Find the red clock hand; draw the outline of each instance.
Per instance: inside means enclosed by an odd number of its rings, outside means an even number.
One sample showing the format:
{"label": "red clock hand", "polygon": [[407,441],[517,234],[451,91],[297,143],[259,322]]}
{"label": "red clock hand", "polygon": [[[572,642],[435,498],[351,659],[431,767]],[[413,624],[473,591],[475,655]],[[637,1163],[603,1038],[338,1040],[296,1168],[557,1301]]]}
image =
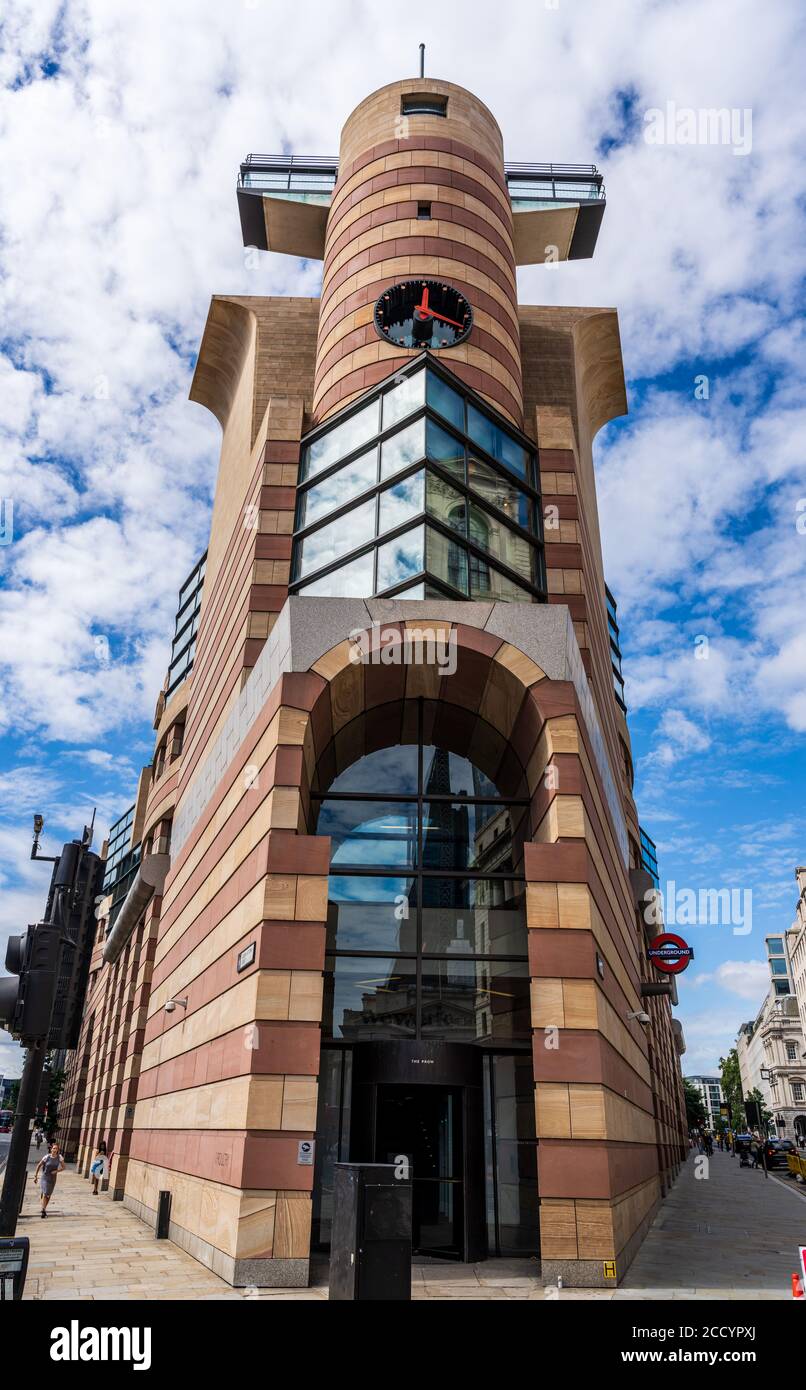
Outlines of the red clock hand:
{"label": "red clock hand", "polygon": [[429,311],[430,316],[438,319],[442,321],[458,328],[463,329],[464,325],[434,311]]}

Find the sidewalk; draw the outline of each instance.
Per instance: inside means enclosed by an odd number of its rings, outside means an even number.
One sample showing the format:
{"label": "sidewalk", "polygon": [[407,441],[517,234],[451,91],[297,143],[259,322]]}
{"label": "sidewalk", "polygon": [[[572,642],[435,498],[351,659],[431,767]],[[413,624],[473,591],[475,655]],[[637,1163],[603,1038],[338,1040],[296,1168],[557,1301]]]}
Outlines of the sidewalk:
{"label": "sidewalk", "polygon": [[[806,1242],[806,1196],[787,1178],[767,1178],[717,1150],[711,1161],[708,1180],[697,1180],[693,1155],[687,1162],[620,1288],[609,1290],[562,1290],[561,1300],[722,1299],[791,1300],[791,1274],[797,1267],[798,1245]],[[311,1289],[235,1290],[172,1243],[156,1240],[152,1231],[122,1205],[103,1194],[93,1198],[90,1183],[69,1167],[59,1177],[47,1220],[41,1221],[37,1191],[29,1179],[18,1234],[30,1237],[31,1249],[25,1299],[136,1300],[327,1300],[328,1290],[321,1277]],[[412,1270],[412,1297],[416,1300],[542,1301],[546,1296],[534,1260],[492,1260],[476,1265],[416,1262]]]}

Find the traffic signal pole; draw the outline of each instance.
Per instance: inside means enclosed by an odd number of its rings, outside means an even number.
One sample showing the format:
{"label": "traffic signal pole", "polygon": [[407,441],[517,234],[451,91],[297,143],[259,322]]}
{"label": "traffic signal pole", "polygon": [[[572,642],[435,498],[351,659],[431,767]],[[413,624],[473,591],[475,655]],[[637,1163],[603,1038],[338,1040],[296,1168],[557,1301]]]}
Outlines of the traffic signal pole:
{"label": "traffic signal pole", "polygon": [[18,1216],[22,1202],[27,1172],[27,1163],[31,1140],[32,1123],[35,1117],[40,1085],[47,1051],[46,1039],[42,1038],[31,1044],[28,1049],[20,1086],[14,1123],[0,1202],[0,1237],[11,1237],[15,1235]]}

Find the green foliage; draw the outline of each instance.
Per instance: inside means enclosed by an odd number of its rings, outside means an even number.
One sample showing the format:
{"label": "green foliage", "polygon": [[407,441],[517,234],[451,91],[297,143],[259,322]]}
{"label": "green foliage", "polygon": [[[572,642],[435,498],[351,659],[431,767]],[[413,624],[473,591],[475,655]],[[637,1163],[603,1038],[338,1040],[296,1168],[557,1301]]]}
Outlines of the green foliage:
{"label": "green foliage", "polygon": [[701,1094],[697,1086],[685,1077],[683,1081],[686,1112],[686,1118],[689,1129],[706,1127],[707,1118]]}
{"label": "green foliage", "polygon": [[724,1097],[731,1109],[732,1122],[734,1126],[744,1125],[743,1094],[737,1050],[733,1047],[726,1057],[720,1058],[721,1085]]}

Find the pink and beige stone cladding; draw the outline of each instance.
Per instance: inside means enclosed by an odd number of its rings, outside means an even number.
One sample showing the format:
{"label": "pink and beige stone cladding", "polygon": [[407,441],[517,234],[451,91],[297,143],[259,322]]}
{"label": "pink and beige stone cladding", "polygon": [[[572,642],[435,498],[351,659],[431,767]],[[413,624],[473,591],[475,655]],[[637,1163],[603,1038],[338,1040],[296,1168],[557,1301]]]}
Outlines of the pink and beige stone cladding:
{"label": "pink and beige stone cladding", "polygon": [[[411,354],[379,339],[374,325],[373,304],[385,288],[404,278],[448,278],[474,305],[476,319],[468,340],[452,351],[452,368],[516,424],[523,423],[512,212],[504,175],[501,133],[484,105],[451,84],[435,84],[448,103],[445,117],[401,116],[400,102],[408,83],[390,85],[357,108],[343,130],[339,176],[328,218],[314,397],[315,419],[320,421],[404,363]],[[430,217],[418,218],[417,209],[422,202],[430,204]]]}

